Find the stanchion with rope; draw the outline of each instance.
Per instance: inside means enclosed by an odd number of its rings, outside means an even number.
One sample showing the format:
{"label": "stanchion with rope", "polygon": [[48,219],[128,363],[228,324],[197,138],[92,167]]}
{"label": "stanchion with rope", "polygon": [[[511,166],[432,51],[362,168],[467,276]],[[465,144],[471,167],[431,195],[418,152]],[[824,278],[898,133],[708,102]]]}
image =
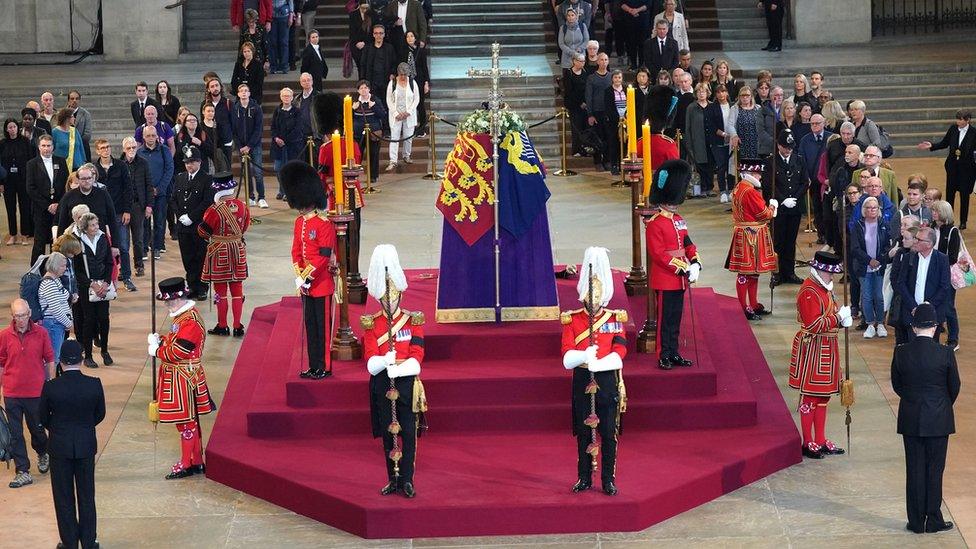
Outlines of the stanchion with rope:
{"label": "stanchion with rope", "polygon": [[307,138],[306,147],[308,151],[308,164],[314,168],[317,168],[315,154],[316,149],[313,135],[309,135]]}
{"label": "stanchion with rope", "polygon": [[363,192],[368,195],[379,193],[382,191],[381,190],[372,186],[371,157],[371,139],[372,137],[370,124],[367,122],[364,126],[363,130],[365,147],[363,153],[363,166],[367,183],[367,187]]}
{"label": "stanchion with rope", "polygon": [[564,177],[577,175],[577,172],[568,169],[567,164],[567,126],[569,118],[569,114],[567,108],[563,108],[556,114],[562,118],[562,122],[560,135],[561,149],[561,168],[551,173],[552,175]]}
{"label": "stanchion with rope", "polygon": [[429,159],[429,171],[421,178],[431,180],[439,180],[443,178],[443,173],[437,171],[436,138],[436,131],[435,127],[436,123],[440,119],[434,111],[430,111],[428,118]]}

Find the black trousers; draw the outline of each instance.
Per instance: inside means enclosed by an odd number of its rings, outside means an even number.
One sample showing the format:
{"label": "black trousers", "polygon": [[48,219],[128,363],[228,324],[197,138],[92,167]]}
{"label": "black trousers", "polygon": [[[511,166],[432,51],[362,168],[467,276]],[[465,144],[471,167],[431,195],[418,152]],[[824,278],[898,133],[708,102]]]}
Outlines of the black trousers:
{"label": "black trousers", "polygon": [[942,492],[942,482],[947,450],[948,436],[936,437],[925,437],[903,436],[906,460],[906,499],[908,522],[910,527],[916,530],[924,529],[927,521],[932,525],[940,525],[945,521],[941,512]]}
{"label": "black trousers", "polygon": [[769,39],[767,47],[772,48],[782,48],[783,19],[782,7],[781,5],[775,12],[767,12],[765,16]]}
{"label": "black trousers", "polygon": [[606,114],[601,124],[604,132],[604,137],[606,144],[606,155],[603,159],[603,162],[619,168],[621,161],[621,143],[617,119],[614,119]]}
{"label": "black trousers", "polygon": [[[615,467],[617,451],[617,416],[618,402],[612,399],[602,402],[598,399],[596,406],[596,410],[599,421],[597,428],[600,438],[601,482],[606,484],[615,480]],[[578,457],[578,479],[592,479],[592,456],[586,452],[587,447],[592,441],[590,428],[584,425],[577,425],[577,432],[584,434],[577,437]],[[589,399],[586,397],[586,408],[589,408]]]}
{"label": "black trousers", "polygon": [[76,548],[80,542],[82,548],[87,549],[95,547],[96,531],[96,515],[94,475],[95,461],[94,456],[74,459],[52,456],[50,462],[51,484],[56,515],[61,543],[70,548]]}
{"label": "black trousers", "polygon": [[833,199],[831,195],[826,195],[821,203],[822,209],[822,222],[824,230],[824,237],[827,244],[836,251],[841,247],[841,238],[839,232],[839,219],[833,207]]}
{"label": "black trousers", "polygon": [[[607,137],[609,123],[606,118],[605,113],[601,111],[591,113],[596,120],[595,129],[596,127],[603,139],[603,147],[598,150],[594,150],[593,159],[594,165],[598,165],[602,163],[610,163],[612,160],[609,150],[611,146]],[[613,131],[616,135],[616,129],[614,126]]]}
{"label": "black trousers", "polygon": [[30,265],[34,263],[40,255],[46,254],[46,247],[52,243],[52,236],[51,232],[53,224],[53,216],[46,209],[34,208],[32,212],[34,241],[31,254]]}
{"label": "black trousers", "polygon": [[819,191],[819,183],[812,183],[808,191],[808,200],[810,200],[810,209],[813,216],[813,221],[819,239],[826,239],[824,219],[823,202],[823,198]]}
{"label": "black trousers", "polygon": [[679,345],[680,325],[683,313],[684,289],[680,290],[658,290],[658,324],[659,336],[658,343],[660,351],[660,357],[669,357],[678,353]]}
{"label": "black trousers", "polygon": [[[946,201],[952,206],[954,211],[959,213],[956,223],[958,225],[967,224],[970,201],[970,196],[973,192],[974,182],[963,175],[954,173],[954,171],[947,170]],[[960,204],[958,210],[955,205],[955,199],[958,192],[960,196]]]}
{"label": "black trousers", "polygon": [[101,350],[106,351],[108,347],[110,324],[110,301],[99,301],[93,302],[89,300],[89,284],[79,284],[79,297],[77,306],[73,308],[76,326],[80,328],[78,339],[83,348],[86,358],[91,358],[93,350],[93,340],[96,334],[99,336]]}
{"label": "black trousers", "polygon": [[181,229],[178,236],[182,261],[186,274],[187,285],[192,294],[197,295],[206,295],[208,292],[208,286],[201,279],[203,264],[206,258],[206,251],[207,243],[198,234],[189,232],[185,229]]}
{"label": "black trousers", "polygon": [[[27,194],[26,189],[26,183],[20,178],[14,179],[8,176],[8,178],[4,185],[4,199],[8,222],[8,230],[10,235],[33,236],[32,207],[30,198]],[[17,216],[18,210],[20,214],[19,232],[18,230]]]}
{"label": "black trousers", "polygon": [[[144,262],[143,258],[145,245],[144,240],[145,207],[134,203],[131,208],[130,221],[127,228],[123,227],[122,230],[130,230],[131,234],[130,243],[128,253],[132,254],[133,262],[136,267],[144,267]],[[128,257],[121,259],[128,262]]]}
{"label": "black trousers", "polygon": [[[615,32],[622,32],[622,34],[617,34],[617,39],[625,38],[628,58],[631,67],[636,66],[646,66],[644,55],[643,43],[651,35],[650,28],[650,16],[638,17],[634,17],[624,13],[622,17],[625,24],[623,29],[618,28],[617,22],[614,22]],[[656,78],[655,74],[652,78]]]}
{"label": "black trousers", "polygon": [[711,158],[708,158],[706,162],[694,164],[697,172],[698,172],[700,179],[700,192],[704,194],[713,191],[714,179],[714,163]]}
{"label": "black trousers", "polygon": [[47,452],[48,439],[47,434],[41,423],[38,409],[40,398],[28,398],[6,397],[4,403],[5,410],[8,417],[12,451],[16,472],[29,472],[30,464],[23,430],[25,421],[31,437],[31,447],[39,456]]}
{"label": "black trousers", "polygon": [[785,215],[781,212],[778,216],[774,218],[774,248],[778,256],[779,262],[778,273],[780,277],[791,276],[795,276],[795,257],[796,243],[801,219],[801,215]]}
{"label": "black trousers", "polygon": [[302,295],[304,323],[306,332],[306,345],[309,362],[309,370],[320,372],[324,370],[331,371],[331,359],[330,355],[331,347],[332,317],[331,313],[332,303],[332,296],[317,297]]}
{"label": "black trousers", "polygon": [[572,143],[570,154],[583,153],[584,150],[580,132],[587,127],[587,116],[585,110],[578,107],[572,108],[568,108],[569,116],[568,121],[570,128]]}
{"label": "black trousers", "polygon": [[[402,452],[402,456],[399,462],[399,480],[400,486],[407,482],[413,482],[417,442],[417,416],[412,410],[412,394],[410,395],[401,395],[397,402],[397,419],[401,427],[401,441],[400,448]],[[384,427],[383,438],[383,447],[389,481],[394,481],[394,462],[389,457],[389,453],[393,448],[394,436],[384,429],[392,422],[392,407],[390,401],[383,395],[375,395],[371,397],[377,400],[377,407],[380,419],[380,424]]]}

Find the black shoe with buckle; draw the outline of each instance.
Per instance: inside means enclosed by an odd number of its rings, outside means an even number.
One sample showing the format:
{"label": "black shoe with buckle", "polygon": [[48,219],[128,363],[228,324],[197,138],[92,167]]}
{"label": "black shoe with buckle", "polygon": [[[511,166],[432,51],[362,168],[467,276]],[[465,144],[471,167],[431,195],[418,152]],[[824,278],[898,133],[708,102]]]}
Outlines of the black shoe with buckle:
{"label": "black shoe with buckle", "polygon": [[380,494],[385,496],[393,494],[398,491],[397,483],[395,481],[391,481],[380,490]]}
{"label": "black shoe with buckle", "polygon": [[827,439],[821,447],[821,453],[824,455],[841,455],[845,454],[845,450],[837,446]]}
{"label": "black shoe with buckle", "polygon": [[573,493],[577,493],[591,489],[592,484],[591,479],[580,478],[575,484],[572,489]]}
{"label": "black shoe with buckle", "polygon": [[603,483],[602,488],[604,493],[610,496],[614,496],[619,492],[613,481],[608,481]]}
{"label": "black shoe with buckle", "polygon": [[812,442],[802,446],[802,456],[813,459],[823,459],[822,449],[820,446]]}
{"label": "black shoe with buckle", "polygon": [[402,491],[403,495],[407,498],[413,498],[416,496],[416,492],[412,482],[406,482],[403,484]]}
{"label": "black shoe with buckle", "polygon": [[744,312],[745,318],[750,321],[761,320],[762,317],[751,310],[749,309],[745,309]]}
{"label": "black shoe with buckle", "polygon": [[230,336],[231,332],[229,327],[225,326],[220,326],[218,325],[211,329],[206,332],[211,335],[222,336]]}
{"label": "black shoe with buckle", "polygon": [[314,379],[316,380],[323,379],[331,375],[331,372],[326,371],[322,370],[317,370],[309,369],[300,373],[300,377],[307,379]]}
{"label": "black shoe with buckle", "polygon": [[165,479],[168,480],[180,479],[189,477],[193,475],[192,468],[187,468],[183,469],[175,470],[165,476]]}
{"label": "black shoe with buckle", "polygon": [[205,469],[205,464],[198,464],[191,467],[187,469],[193,474],[205,474],[206,468]]}
{"label": "black shoe with buckle", "polygon": [[764,316],[772,314],[769,310],[765,309],[764,305],[760,304],[758,304],[753,308],[753,312],[758,315]]}
{"label": "black shoe with buckle", "polygon": [[233,337],[239,338],[244,336],[245,331],[244,330],[244,326],[242,325],[238,325],[240,326],[236,326],[233,330]]}
{"label": "black shoe with buckle", "polygon": [[673,366],[684,367],[688,367],[692,366],[693,362],[682,357],[677,353],[673,353],[670,357],[670,361]]}
{"label": "black shoe with buckle", "polygon": [[659,368],[666,370],[672,370],[672,365],[669,357],[662,356],[659,360],[658,363]]}

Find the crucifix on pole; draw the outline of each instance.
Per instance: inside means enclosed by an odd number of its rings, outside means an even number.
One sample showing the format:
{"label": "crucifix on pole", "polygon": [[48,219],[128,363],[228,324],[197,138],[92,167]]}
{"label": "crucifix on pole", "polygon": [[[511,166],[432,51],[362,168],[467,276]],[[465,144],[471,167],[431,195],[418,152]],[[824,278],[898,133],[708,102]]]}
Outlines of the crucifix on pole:
{"label": "crucifix on pole", "polygon": [[502,94],[500,88],[500,78],[505,77],[517,78],[524,76],[524,71],[519,67],[512,69],[500,69],[500,44],[496,42],[491,45],[491,69],[481,69],[469,68],[466,75],[470,78],[485,78],[490,79],[490,89],[487,102],[491,117],[491,129],[493,180],[495,187],[493,204],[494,210],[494,250],[495,272],[495,322],[501,322],[500,283],[500,237],[498,192],[500,183],[498,161],[499,161],[500,123],[499,113],[502,103]]}

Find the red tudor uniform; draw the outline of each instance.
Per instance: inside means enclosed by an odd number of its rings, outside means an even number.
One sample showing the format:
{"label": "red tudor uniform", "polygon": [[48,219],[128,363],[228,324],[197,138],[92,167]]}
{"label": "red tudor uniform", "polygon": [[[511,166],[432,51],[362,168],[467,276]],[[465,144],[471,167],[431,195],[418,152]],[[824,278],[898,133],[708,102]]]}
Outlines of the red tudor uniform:
{"label": "red tudor uniform", "polygon": [[[332,144],[331,140],[320,146],[318,162],[322,169],[320,173],[320,178],[328,193],[329,199],[329,210],[334,209],[333,176],[332,165],[333,161]],[[355,191],[347,194],[348,198],[346,202],[348,208],[354,210],[358,209],[365,206],[365,202],[364,195],[358,178],[354,181]],[[361,152],[358,143],[354,142],[354,164],[361,164]],[[344,164],[348,158],[345,151],[344,138],[339,138],[342,145],[341,158]],[[348,181],[346,183],[347,188],[351,188]]]}
{"label": "red tudor uniform", "polygon": [[[601,475],[604,486],[614,481],[619,414],[626,410],[626,395],[621,370],[611,370],[592,373],[599,388],[596,394],[596,414],[599,419],[598,430],[600,434],[602,460]],[[590,413],[590,397],[585,390],[590,381],[590,373],[585,364],[573,369],[572,427],[578,443],[578,479],[589,479],[591,475],[591,456],[586,452],[591,440],[591,428],[584,423]],[[595,343],[598,347],[596,358],[601,359],[614,352],[622,359],[626,357],[627,345],[624,325],[627,320],[627,311],[603,309],[594,316]],[[585,351],[591,344],[588,314],[584,308],[562,313],[561,320],[563,326],[561,347],[563,356],[570,350]]]}
{"label": "red tudor uniform", "polygon": [[763,273],[777,271],[777,259],[769,229],[769,224],[773,218],[774,209],[766,204],[759,189],[747,180],[741,180],[732,193],[732,208],[733,226],[732,239],[725,268],[738,274],[736,288],[739,301],[748,318],[755,319],[755,315],[763,312],[764,308],[758,301],[758,276]]}
{"label": "red tudor uniform", "polygon": [[302,296],[309,363],[309,370],[314,373],[331,372],[331,360],[330,353],[333,328],[332,317],[332,299],[335,289],[331,266],[336,247],[337,239],[335,227],[325,214],[315,209],[295,219],[292,252],[293,265],[296,278],[306,281],[300,289]]}
{"label": "red tudor uniform", "polygon": [[248,207],[241,200],[231,198],[219,200],[205,211],[202,221],[198,227],[198,234],[208,242],[201,280],[213,283],[218,315],[217,327],[209,332],[218,335],[228,335],[227,314],[228,310],[227,295],[229,289],[233,311],[235,336],[243,336],[242,314],[244,297],[242,283],[248,276],[248,268],[246,254],[246,247],[243,236],[248,229],[251,221]]}
{"label": "red tudor uniform", "polygon": [[[383,312],[362,316],[364,359],[368,362],[370,358],[395,350],[397,364],[411,358],[422,364],[424,355],[423,313],[398,309],[392,314],[393,322],[392,328],[394,342],[391,350],[389,337],[389,321]],[[399,462],[399,481],[401,485],[413,482],[415,463],[417,431],[427,404],[418,375],[395,377],[395,383],[399,396],[396,402],[397,420],[401,428],[400,435],[402,439],[402,456]],[[384,450],[389,482],[395,482],[394,463],[388,455],[393,448],[394,435],[387,430],[392,421],[392,405],[385,395],[392,385],[386,369],[370,377],[369,385],[372,432],[374,438],[383,436]]]}

